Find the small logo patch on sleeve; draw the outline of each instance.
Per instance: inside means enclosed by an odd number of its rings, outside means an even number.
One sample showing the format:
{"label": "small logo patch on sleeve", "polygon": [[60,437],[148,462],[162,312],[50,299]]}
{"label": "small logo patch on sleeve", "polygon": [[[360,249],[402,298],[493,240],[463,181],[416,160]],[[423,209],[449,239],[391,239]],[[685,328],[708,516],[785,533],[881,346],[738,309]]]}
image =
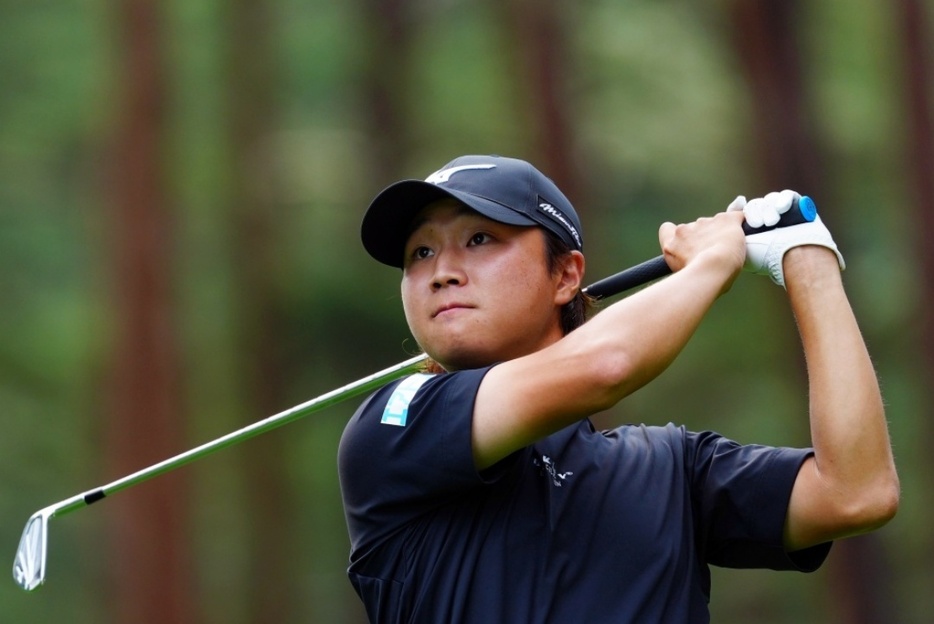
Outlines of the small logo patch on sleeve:
{"label": "small logo patch on sleeve", "polygon": [[410,404],[419,388],[434,375],[420,373],[409,376],[405,379],[395,388],[386,405],[381,420],[381,424],[400,426],[406,426],[408,410]]}

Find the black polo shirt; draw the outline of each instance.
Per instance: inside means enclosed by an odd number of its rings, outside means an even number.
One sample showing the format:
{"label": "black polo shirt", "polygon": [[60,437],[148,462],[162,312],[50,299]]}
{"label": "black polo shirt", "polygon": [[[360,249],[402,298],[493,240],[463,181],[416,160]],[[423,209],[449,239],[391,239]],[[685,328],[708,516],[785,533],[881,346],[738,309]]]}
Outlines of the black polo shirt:
{"label": "black polo shirt", "polygon": [[488,368],[436,376],[418,375],[386,386],[369,397],[347,425],[339,449],[339,472],[351,547],[348,575],[373,622],[476,623],[617,622],[708,622],[709,565],[814,571],[827,555],[829,544],[787,556],[782,547],[783,524],[794,479],[809,450],[740,445],[713,433],[693,433],[676,426],[626,426],[600,433],[586,419],[515,453],[481,474],[474,468],[471,445],[471,418],[476,391]]}

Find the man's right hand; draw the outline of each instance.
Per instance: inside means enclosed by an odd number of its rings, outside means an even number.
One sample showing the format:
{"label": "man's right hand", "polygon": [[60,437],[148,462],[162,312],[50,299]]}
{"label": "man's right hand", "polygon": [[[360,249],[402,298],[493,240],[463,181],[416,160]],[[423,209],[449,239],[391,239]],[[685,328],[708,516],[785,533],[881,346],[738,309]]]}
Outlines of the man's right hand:
{"label": "man's right hand", "polygon": [[742,213],[732,212],[723,212],[710,217],[701,218],[693,222],[678,225],[668,222],[662,224],[659,229],[659,242],[666,261],[673,271],[678,271],[695,262],[709,262],[714,269],[724,271],[726,290],[744,265],[746,250],[746,239],[740,226],[744,220]]}

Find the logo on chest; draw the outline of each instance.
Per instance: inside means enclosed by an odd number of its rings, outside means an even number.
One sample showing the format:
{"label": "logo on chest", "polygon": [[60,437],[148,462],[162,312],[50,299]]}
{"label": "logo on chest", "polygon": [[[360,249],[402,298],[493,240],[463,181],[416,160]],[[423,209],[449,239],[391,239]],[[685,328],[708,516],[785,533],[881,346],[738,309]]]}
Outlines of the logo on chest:
{"label": "logo on chest", "polygon": [[555,487],[563,487],[565,481],[574,473],[571,471],[560,472],[553,459],[546,455],[542,455],[539,457],[533,455],[532,460],[533,465],[539,469],[539,474],[544,477],[548,477],[552,482]]}

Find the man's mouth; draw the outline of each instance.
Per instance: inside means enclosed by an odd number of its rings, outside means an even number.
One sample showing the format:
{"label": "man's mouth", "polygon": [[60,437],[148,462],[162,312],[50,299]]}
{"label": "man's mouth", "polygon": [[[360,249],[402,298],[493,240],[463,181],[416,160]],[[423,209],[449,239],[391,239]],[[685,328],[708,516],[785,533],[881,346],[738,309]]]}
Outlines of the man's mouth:
{"label": "man's mouth", "polygon": [[437,318],[445,313],[460,309],[469,309],[473,307],[467,304],[454,302],[452,303],[446,304],[437,309],[432,315],[432,318]]}

